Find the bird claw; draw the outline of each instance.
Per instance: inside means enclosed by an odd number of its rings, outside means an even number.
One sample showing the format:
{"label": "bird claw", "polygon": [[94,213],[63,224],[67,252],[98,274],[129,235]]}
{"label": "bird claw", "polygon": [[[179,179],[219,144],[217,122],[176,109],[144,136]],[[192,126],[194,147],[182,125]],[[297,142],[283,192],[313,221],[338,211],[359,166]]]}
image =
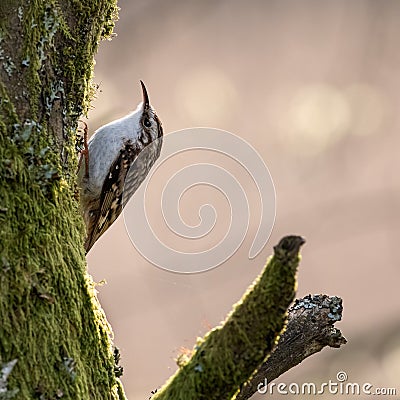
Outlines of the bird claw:
{"label": "bird claw", "polygon": [[[80,151],[80,155],[81,155],[78,162],[78,170],[79,172],[82,163],[83,157],[85,160],[85,171],[84,178],[88,179],[89,177],[89,161],[88,138],[88,128],[87,123],[81,120],[78,120],[83,123],[84,127],[83,126],[83,142],[84,148]],[[78,130],[82,130],[81,128],[78,128]]]}

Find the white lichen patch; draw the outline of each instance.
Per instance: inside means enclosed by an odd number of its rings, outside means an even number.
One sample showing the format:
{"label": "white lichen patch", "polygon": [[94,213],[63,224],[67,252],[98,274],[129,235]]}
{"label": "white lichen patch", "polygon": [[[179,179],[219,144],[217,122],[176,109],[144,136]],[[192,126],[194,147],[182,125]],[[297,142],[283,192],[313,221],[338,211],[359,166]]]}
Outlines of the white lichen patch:
{"label": "white lichen patch", "polygon": [[49,9],[45,12],[43,21],[44,35],[40,39],[37,47],[37,51],[39,56],[39,66],[41,66],[42,62],[46,59],[46,55],[45,50],[47,46],[51,45],[55,34],[59,26],[59,22],[57,16],[57,9],[49,10]]}
{"label": "white lichen patch", "polygon": [[28,67],[30,64],[30,57],[28,56],[27,55],[26,59],[22,60],[21,64],[26,67]]}
{"label": "white lichen patch", "polygon": [[19,5],[17,12],[18,17],[21,22],[22,22],[23,18],[23,8],[20,6]]}
{"label": "white lichen patch", "polygon": [[50,95],[46,97],[46,110],[48,114],[49,114],[52,108],[52,106],[55,100],[59,100],[61,95],[65,94],[64,93],[63,81],[59,80],[58,82],[52,82],[51,85],[51,90]]}
{"label": "white lichen patch", "polygon": [[6,72],[9,77],[11,77],[16,67],[10,56],[6,55],[4,50],[1,45],[3,40],[3,34],[0,30],[0,60],[3,68]]}
{"label": "white lichen patch", "polygon": [[18,389],[9,390],[8,387],[8,383],[7,381],[9,376],[18,360],[16,359],[13,360],[6,363],[0,364],[0,398],[3,399],[11,399],[18,393]]}
{"label": "white lichen patch", "polygon": [[5,56],[2,64],[3,68],[6,72],[9,77],[11,77],[13,73],[16,68],[15,64],[9,56]]}

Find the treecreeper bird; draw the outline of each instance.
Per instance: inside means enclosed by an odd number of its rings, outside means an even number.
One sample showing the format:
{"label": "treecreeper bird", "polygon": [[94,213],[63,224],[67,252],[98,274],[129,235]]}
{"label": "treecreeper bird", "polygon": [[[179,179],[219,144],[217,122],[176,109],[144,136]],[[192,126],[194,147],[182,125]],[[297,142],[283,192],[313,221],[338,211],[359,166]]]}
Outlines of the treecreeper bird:
{"label": "treecreeper bird", "polygon": [[149,97],[144,83],[140,81],[143,94],[143,100],[134,111],[124,117],[111,122],[99,128],[85,145],[86,149],[81,157],[85,157],[85,163],[79,163],[78,182],[80,189],[80,200],[87,231],[85,243],[86,254],[94,244],[119,216],[127,202],[138,188],[159,156],[161,151],[163,131],[161,122],[150,104]]}

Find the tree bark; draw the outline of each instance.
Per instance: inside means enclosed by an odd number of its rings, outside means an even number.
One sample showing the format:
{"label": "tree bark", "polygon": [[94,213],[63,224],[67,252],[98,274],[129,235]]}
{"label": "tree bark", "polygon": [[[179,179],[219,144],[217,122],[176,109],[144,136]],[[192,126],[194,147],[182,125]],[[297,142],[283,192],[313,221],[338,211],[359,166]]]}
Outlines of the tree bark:
{"label": "tree bark", "polygon": [[117,377],[111,340],[111,330],[96,297],[93,282],[87,273],[83,246],[84,228],[76,197],[76,130],[78,117],[87,111],[90,99],[93,58],[101,38],[108,37],[111,33],[117,11],[116,0],[29,0],[2,0],[0,6],[0,215],[0,399],[124,399],[123,390]]}
{"label": "tree bark", "polygon": [[342,316],[342,300],[336,296],[330,297],[326,295],[309,295],[301,299],[297,299],[294,304],[289,310],[288,322],[286,329],[273,352],[252,376],[250,380],[244,384],[235,400],[247,400],[258,391],[262,393],[267,393],[267,385],[285,372],[302,362],[306,358],[320,351],[327,346],[334,348],[338,348],[347,342],[338,329],[334,327],[335,322],[340,321]]}

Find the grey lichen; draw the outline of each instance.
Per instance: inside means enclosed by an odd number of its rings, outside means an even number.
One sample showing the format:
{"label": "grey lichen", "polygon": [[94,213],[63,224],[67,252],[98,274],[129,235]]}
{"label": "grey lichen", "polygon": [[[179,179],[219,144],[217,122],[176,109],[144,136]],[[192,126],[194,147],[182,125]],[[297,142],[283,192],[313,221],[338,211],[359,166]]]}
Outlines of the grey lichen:
{"label": "grey lichen", "polygon": [[3,34],[0,30],[0,60],[3,68],[9,77],[11,77],[13,73],[16,69],[16,67],[12,59],[9,55],[6,55],[4,50],[1,45],[4,37],[3,38]]}
{"label": "grey lichen", "polygon": [[[58,169],[54,167],[52,160],[54,159],[54,155],[50,150],[50,146],[43,146],[35,140],[36,135],[41,135],[45,128],[39,123],[35,121],[27,119],[22,125],[17,123],[13,125],[13,135],[9,140],[24,150],[25,158],[27,162],[27,167],[30,174],[46,194],[51,186],[53,181],[59,179],[60,175]],[[10,164],[10,172],[12,169],[12,165]],[[7,165],[7,160],[5,160],[5,164]]]}
{"label": "grey lichen", "polygon": [[342,317],[343,306],[342,305],[342,298],[335,296],[331,297],[324,295],[311,295],[311,294],[301,299],[296,301],[293,307],[294,310],[303,308],[305,309],[320,308],[324,308],[329,309],[328,317],[334,321],[340,321]]}
{"label": "grey lichen", "polygon": [[22,22],[23,18],[23,9],[20,5],[17,10],[17,14],[20,22]]}
{"label": "grey lichen", "polygon": [[29,55],[26,59],[22,60],[21,64],[26,67],[29,67],[30,63],[30,60]]}
{"label": "grey lichen", "polygon": [[63,365],[65,369],[72,379],[74,379],[76,378],[76,374],[75,367],[76,369],[76,364],[73,358],[68,357],[64,357],[63,360]]}
{"label": "grey lichen", "polygon": [[16,69],[16,67],[14,63],[11,58],[12,57],[6,56],[5,56],[2,64],[4,69],[10,78]]}
{"label": "grey lichen", "polygon": [[[60,100],[61,96],[64,95],[64,87],[63,82],[60,80],[56,82],[52,82],[50,86],[50,92],[48,96],[46,96],[46,101],[45,99],[46,105],[46,110],[48,115],[49,115],[54,103],[56,100]],[[66,111],[64,111],[65,115]]]}
{"label": "grey lichen", "polygon": [[43,28],[44,35],[40,39],[38,43],[37,49],[39,56],[39,67],[41,67],[43,62],[46,58],[46,48],[52,45],[52,42],[55,35],[60,24],[58,19],[57,10],[56,8],[48,8],[45,12],[43,20]]}
{"label": "grey lichen", "polygon": [[0,364],[0,400],[6,400],[14,398],[19,391],[17,387],[12,390],[8,390],[8,378],[12,371],[18,360],[14,359],[6,363]]}
{"label": "grey lichen", "polygon": [[340,321],[342,317],[343,306],[342,305],[342,299],[338,297],[334,296],[333,298],[332,296],[330,303],[329,302],[330,312],[327,316],[334,321]]}

